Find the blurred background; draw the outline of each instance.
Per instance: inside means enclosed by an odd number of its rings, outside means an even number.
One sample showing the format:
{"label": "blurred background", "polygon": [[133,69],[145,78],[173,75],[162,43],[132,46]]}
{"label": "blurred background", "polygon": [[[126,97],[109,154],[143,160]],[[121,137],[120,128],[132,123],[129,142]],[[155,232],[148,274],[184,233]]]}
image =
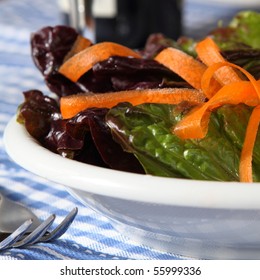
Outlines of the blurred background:
{"label": "blurred background", "polygon": [[75,26],[81,31],[85,33],[95,41],[102,41],[107,40],[116,41],[127,45],[131,47],[141,47],[150,33],[161,32],[170,37],[175,39],[181,35],[185,35],[197,38],[204,36],[221,22],[225,24],[232,18],[235,13],[242,10],[251,10],[260,11],[260,0],[235,0],[214,0],[210,1],[202,0],[55,0],[51,1],[41,0],[36,0],[32,1],[26,0],[21,1],[17,0],[0,0],[0,23],[7,26],[14,25],[20,29],[24,28],[30,31],[34,31],[40,28],[44,25],[69,24]]}

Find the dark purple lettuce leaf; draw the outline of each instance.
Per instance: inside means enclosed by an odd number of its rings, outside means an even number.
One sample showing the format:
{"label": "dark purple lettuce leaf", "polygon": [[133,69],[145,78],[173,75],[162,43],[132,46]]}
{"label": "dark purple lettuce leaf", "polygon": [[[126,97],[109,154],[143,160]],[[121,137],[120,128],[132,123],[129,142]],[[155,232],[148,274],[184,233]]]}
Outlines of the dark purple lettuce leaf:
{"label": "dark purple lettuce leaf", "polygon": [[229,61],[242,67],[252,74],[256,79],[260,79],[260,50],[258,49],[254,49],[250,47],[246,47],[248,48],[240,49],[228,50],[222,51],[223,56]]}
{"label": "dark purple lettuce leaf", "polygon": [[152,34],[147,38],[145,46],[143,50],[141,51],[140,52],[144,58],[148,58],[149,59],[153,58],[161,51],[165,48],[170,47],[176,47],[177,45],[176,41],[173,40],[160,33],[155,33],[153,34]]}
{"label": "dark purple lettuce leaf", "polygon": [[50,129],[48,135],[44,136],[43,144],[46,148],[56,153],[59,153],[61,156],[75,160],[86,163],[102,167],[109,167],[103,160],[99,153],[91,135],[88,122],[84,117],[79,119],[78,123],[75,118],[67,120],[61,119],[56,120],[52,121]]}
{"label": "dark purple lettuce leaf", "polygon": [[57,94],[57,95],[61,97],[63,96],[67,96],[72,94],[76,94],[82,92],[84,92],[85,89],[81,87],[81,85],[77,83],[75,83],[71,81],[67,78],[61,74],[56,72],[53,72],[53,73],[47,76],[45,76],[45,82],[50,91]]}
{"label": "dark purple lettuce leaf", "polygon": [[125,171],[137,173],[145,173],[139,162],[133,154],[126,152],[122,149],[121,145],[114,141],[112,136],[111,131],[106,122],[106,115],[109,110],[107,109],[94,109],[89,109],[81,113],[80,115],[86,115],[88,122],[92,138],[100,155],[105,163],[113,169]]}
{"label": "dark purple lettuce leaf", "polygon": [[47,137],[47,139],[58,144],[56,148],[60,153],[66,153],[70,158],[73,154],[73,159],[83,162],[105,167],[109,167],[113,169],[138,173],[143,173],[143,170],[139,162],[133,154],[125,152],[119,144],[114,141],[110,130],[105,121],[105,117],[109,109],[102,108],[104,109],[91,108],[83,111],[74,117],[68,120],[63,121],[63,123],[59,124],[60,128],[58,135],[57,133],[57,129],[53,129]]}
{"label": "dark purple lettuce leaf", "polygon": [[62,63],[65,56],[73,45],[78,35],[78,33],[72,28],[65,26],[58,26],[52,27],[48,26],[43,28],[36,32],[31,35],[31,41],[32,57],[35,64],[44,76],[48,76],[50,74],[54,71],[57,71],[59,67]]}
{"label": "dark purple lettuce leaf", "polygon": [[[63,156],[71,158],[74,158],[74,154],[73,151],[81,150],[84,144],[84,137],[80,138],[75,138],[67,132],[67,126],[68,120],[65,120],[60,118],[51,122],[51,125],[48,133],[44,138],[44,146],[48,148],[48,149],[63,155]],[[72,151],[67,153],[66,151]]]}
{"label": "dark purple lettuce leaf", "polygon": [[97,92],[104,92],[137,89],[156,88],[165,87],[166,85],[177,86],[181,83],[187,85],[180,77],[167,68],[156,61],[151,59],[136,58],[113,56],[106,60],[96,63],[90,71],[81,77],[79,81],[86,89],[86,91]]}
{"label": "dark purple lettuce leaf", "polygon": [[48,26],[43,28],[36,32],[31,35],[31,52],[32,58],[36,66],[40,71],[45,79],[46,83],[50,90],[60,96],[77,93],[81,91],[80,86],[71,81],[62,75],[58,73],[58,68],[62,63],[64,58],[69,51],[73,45],[78,35],[78,33],[72,28],[65,26],[58,26],[52,27]]}
{"label": "dark purple lettuce leaf", "polygon": [[26,129],[31,136],[38,140],[42,143],[42,139],[47,135],[50,129],[51,123],[52,121],[61,117],[59,107],[56,101],[52,98],[43,95],[41,91],[37,90],[32,90],[24,92],[24,97],[25,101],[19,106],[17,118],[18,122],[24,124]]}

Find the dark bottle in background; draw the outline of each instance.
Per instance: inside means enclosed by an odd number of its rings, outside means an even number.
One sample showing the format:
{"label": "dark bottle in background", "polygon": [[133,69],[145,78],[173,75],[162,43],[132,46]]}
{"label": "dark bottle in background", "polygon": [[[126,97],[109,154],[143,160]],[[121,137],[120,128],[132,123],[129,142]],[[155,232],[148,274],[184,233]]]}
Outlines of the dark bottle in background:
{"label": "dark bottle in background", "polygon": [[[116,42],[126,45],[132,48],[136,48],[143,47],[148,36],[152,33],[156,33],[160,32],[169,37],[175,39],[181,34],[181,2],[178,0],[111,0],[116,3],[115,6],[116,10],[113,17],[102,17],[97,14],[93,13],[93,16],[95,24],[95,37],[97,42],[110,40]],[[94,2],[97,0],[91,0]],[[106,0],[99,2],[105,2]]]}
{"label": "dark bottle in background", "polygon": [[[94,42],[111,41],[126,45],[127,46],[133,48],[141,48],[145,45],[146,40],[151,33],[162,33],[168,37],[176,39],[181,35],[182,27],[182,0],[61,0],[62,1],[70,1],[70,25],[76,28],[80,32],[86,32]],[[81,18],[84,17],[84,22]]]}

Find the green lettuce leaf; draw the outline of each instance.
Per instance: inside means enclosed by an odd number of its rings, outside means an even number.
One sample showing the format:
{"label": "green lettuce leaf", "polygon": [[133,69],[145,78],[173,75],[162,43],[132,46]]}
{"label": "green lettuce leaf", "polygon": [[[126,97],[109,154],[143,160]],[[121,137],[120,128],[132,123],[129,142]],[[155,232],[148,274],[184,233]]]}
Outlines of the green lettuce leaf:
{"label": "green lettuce leaf", "polygon": [[[143,166],[147,174],[159,176],[205,180],[230,181],[239,181],[239,160],[247,123],[252,110],[251,108],[243,104],[235,106],[226,105],[212,113],[208,133],[204,139],[182,140],[171,132],[172,127],[190,110],[189,106],[178,105],[154,104],[145,104],[137,106],[133,106],[127,103],[124,103],[112,108],[107,115],[107,122],[111,129],[115,140],[120,143],[125,150],[134,154]],[[260,177],[259,173],[260,167],[260,135],[258,135],[254,153],[254,174],[253,172],[254,181],[260,181]]]}
{"label": "green lettuce leaf", "polygon": [[238,41],[240,41],[249,46],[256,49],[260,49],[260,13],[259,13],[252,11],[244,11],[239,13],[234,17],[229,26],[235,30],[235,35]]}
{"label": "green lettuce leaf", "polygon": [[[224,133],[236,147],[240,150],[242,149],[247,125],[249,118],[252,112],[252,108],[243,104],[238,105],[240,106],[232,105],[225,105],[219,108],[216,113],[221,120],[223,124]],[[258,132],[254,148],[253,157],[253,161],[255,165],[260,166],[260,133]]]}
{"label": "green lettuce leaf", "polygon": [[227,50],[242,49],[247,48],[260,49],[260,13],[252,11],[242,11],[234,16],[228,25],[223,27],[219,27],[212,31],[211,34],[216,42],[222,50]]}
{"label": "green lettuce leaf", "polygon": [[[238,172],[241,149],[245,132],[245,128],[241,129],[241,124],[247,123],[251,111],[243,105],[237,107],[225,106],[213,113],[212,112],[208,133],[206,137],[202,139],[188,140],[181,140],[171,132],[172,127],[183,117],[190,108],[186,106],[179,105],[145,104],[138,106],[133,106],[127,103],[124,103],[112,108],[107,115],[107,122],[111,129],[115,140],[121,144],[126,151],[134,153],[141,163],[148,174],[160,176],[206,180],[231,181],[239,181],[239,176]],[[255,162],[254,180],[259,181],[259,176],[256,171],[260,157],[257,151]],[[235,116],[240,114],[240,118],[239,123]],[[242,108],[244,115],[240,113]],[[231,115],[231,121],[227,121]],[[258,136],[258,144],[260,140]]]}

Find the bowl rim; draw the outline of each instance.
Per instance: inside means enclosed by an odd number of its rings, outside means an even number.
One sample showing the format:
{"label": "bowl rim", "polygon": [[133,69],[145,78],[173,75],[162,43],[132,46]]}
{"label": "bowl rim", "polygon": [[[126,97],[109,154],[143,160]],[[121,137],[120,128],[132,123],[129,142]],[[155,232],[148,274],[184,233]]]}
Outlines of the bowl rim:
{"label": "bowl rim", "polygon": [[142,202],[147,203],[152,203],[175,206],[207,208],[243,209],[245,210],[260,209],[260,183],[220,182],[170,178],[148,175],[138,174],[99,167],[64,158],[59,155],[52,152],[43,147],[34,139],[30,136],[23,125],[19,124],[14,115],[5,128],[3,140],[6,152],[14,162],[30,172],[54,182],[61,184],[73,190],[85,191],[86,193],[102,195],[116,198]]}

